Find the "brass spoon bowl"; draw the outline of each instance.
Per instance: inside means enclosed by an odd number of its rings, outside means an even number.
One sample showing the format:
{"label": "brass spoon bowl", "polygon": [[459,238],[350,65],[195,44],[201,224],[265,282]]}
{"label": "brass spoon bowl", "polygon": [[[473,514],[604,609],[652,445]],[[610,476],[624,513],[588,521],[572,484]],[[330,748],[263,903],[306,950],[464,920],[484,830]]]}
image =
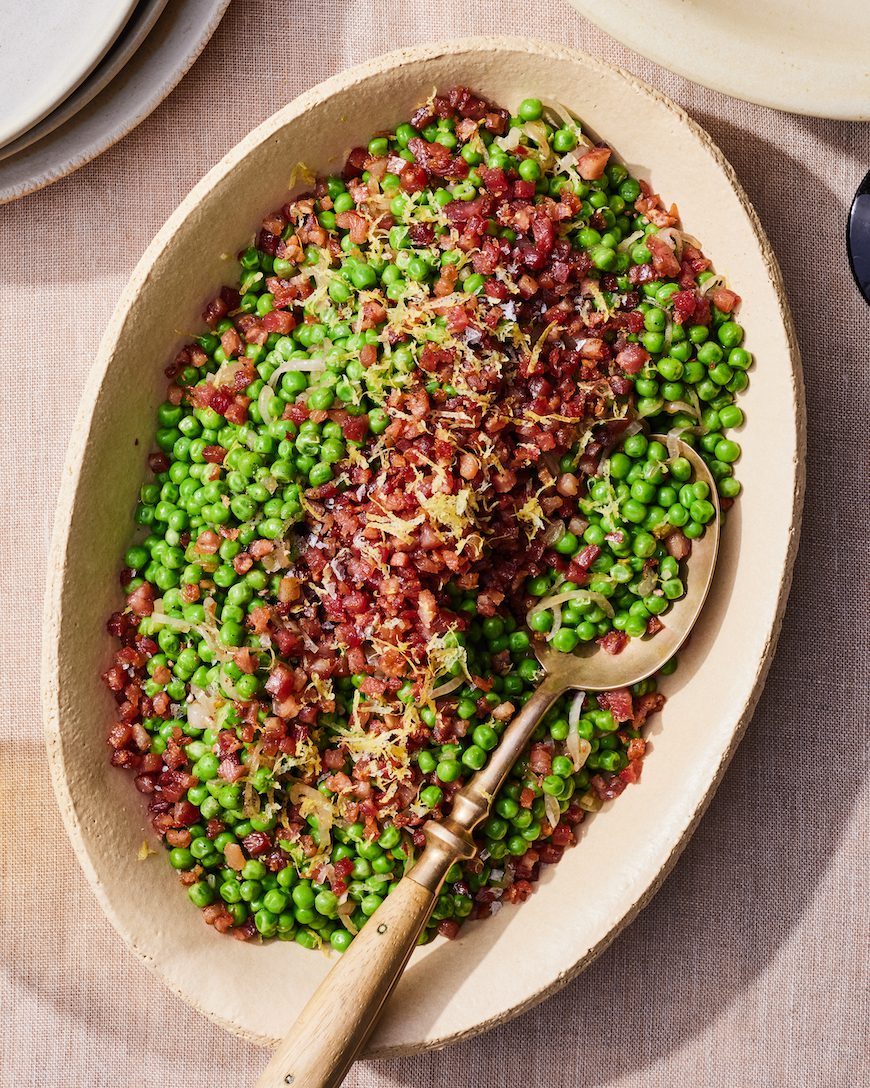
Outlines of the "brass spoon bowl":
{"label": "brass spoon bowl", "polygon": [[275,1052],[256,1088],[335,1088],[340,1085],[358,1052],[363,1048],[385,1002],[404,969],[435,904],[446,874],[454,863],[474,857],[473,829],[488,815],[493,799],[528,743],[538,723],[554,701],[568,690],[602,691],[634,684],[653,674],[672,657],[687,638],[700,613],[714,575],[720,532],[720,513],[715,483],[701,457],[691,447],[680,441],[679,452],[692,463],[695,480],[707,481],[716,515],[701,538],[692,543],[686,593],[669,608],[665,628],[649,639],[632,639],[621,654],[612,655],[589,646],[567,655],[538,642],[533,644],[544,673],[539,686],[505,730],[487,764],[455,795],[449,817],[425,824],[426,845],[416,864],[396,885],[321,984]]}

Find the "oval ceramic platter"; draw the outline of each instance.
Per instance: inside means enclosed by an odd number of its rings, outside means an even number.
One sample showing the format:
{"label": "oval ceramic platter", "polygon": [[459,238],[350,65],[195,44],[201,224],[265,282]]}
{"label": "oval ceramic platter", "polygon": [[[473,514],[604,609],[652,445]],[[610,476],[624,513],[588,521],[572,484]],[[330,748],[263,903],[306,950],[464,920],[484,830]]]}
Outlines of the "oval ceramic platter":
{"label": "oval ceramic platter", "polygon": [[232,255],[248,245],[264,213],[286,201],[292,169],[300,161],[321,172],[339,169],[349,148],[402,120],[436,88],[465,84],[509,108],[531,93],[565,103],[637,173],[680,207],[686,229],[701,236],[708,254],[744,299],[741,318],[757,360],[743,404],[748,418],[739,470],[745,492],[729,520],[712,595],[677,674],[666,681],[668,704],[656,723],[642,781],[587,824],[579,845],[549,871],[528,903],[465,927],[455,943],[440,939],[416,952],[368,1049],[375,1057],[413,1052],[474,1034],[541,1000],[583,969],[648,901],[683,848],[735,749],[761,690],[784,610],[797,541],[803,477],[803,403],[797,348],[775,258],[732,171],[708,137],[673,104],[621,71],[559,46],[502,39],[471,39],[395,52],[343,73],[304,94],[251,133],[199,183],[155,238],[126,287],[102,343],[72,436],[59,500],[45,614],[44,699],[49,753],[57,795],[73,845],[104,910],[127,943],[173,990],[212,1019],[249,1040],[268,1044],[282,1035],[328,969],[330,960],[287,942],[264,946],[219,938],[190,906],[173,871],[158,857],[136,860],[147,831],[144,806],[128,778],[109,767],[105,738],[114,704],[99,680],[113,650],[104,631],[105,616],[119,604],[116,569],[126,547],[168,359],[200,327],[203,304],[237,273]]}
{"label": "oval ceramic platter", "polygon": [[651,4],[640,4],[633,0],[570,0],[581,13],[620,42],[676,72],[710,88],[763,105],[797,113],[848,120],[870,120],[870,4],[865,0],[840,0],[835,4],[820,5],[816,0],[731,0],[727,5],[696,0],[658,0]]}

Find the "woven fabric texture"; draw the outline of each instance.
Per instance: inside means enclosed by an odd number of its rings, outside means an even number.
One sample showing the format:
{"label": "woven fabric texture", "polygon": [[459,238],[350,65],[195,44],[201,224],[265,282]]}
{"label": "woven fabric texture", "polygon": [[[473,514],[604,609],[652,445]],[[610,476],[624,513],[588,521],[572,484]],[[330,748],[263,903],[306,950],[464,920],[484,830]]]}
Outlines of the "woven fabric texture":
{"label": "woven fabric texture", "polygon": [[236,0],[205,52],[177,90],[145,123],[103,156],[55,186],[0,209],[0,334],[3,344],[2,560],[0,770],[2,925],[0,932],[0,1083],[21,1088],[240,1088],[253,1082],[267,1054],[224,1033],[175,998],[128,953],[101,913],[68,846],[50,787],[40,724],[38,681],[41,597],[47,548],[66,442],[88,368],[122,285],[154,233],[197,179],[249,130],[297,94],[344,67],[402,45],[471,34],[528,35],[563,42],[616,62],[671,96],[714,135],[755,205],[781,262],[803,350],[809,414],[808,486],[802,542],[789,609],[766,689],[742,746],[693,840],[654,901],[592,968],[537,1009],[482,1037],[428,1056],[355,1066],[349,1088],[505,1088],[509,1085],[603,1088],[854,1088],[869,1082],[870,993],[867,749],[868,745],[866,560],[867,552],[867,373],[870,314],[848,275],[843,224],[851,194],[870,164],[870,126],[792,116],[734,100],[685,81],[623,48],[582,19],[565,1],[451,0],[265,2]]}

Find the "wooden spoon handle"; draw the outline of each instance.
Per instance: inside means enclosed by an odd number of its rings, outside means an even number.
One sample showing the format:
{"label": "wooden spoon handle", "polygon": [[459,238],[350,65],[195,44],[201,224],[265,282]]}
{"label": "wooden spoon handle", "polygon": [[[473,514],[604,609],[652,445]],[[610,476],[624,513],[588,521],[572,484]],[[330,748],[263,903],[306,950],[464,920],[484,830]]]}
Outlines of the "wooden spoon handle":
{"label": "wooden spoon handle", "polygon": [[[444,844],[437,848],[427,847],[426,888],[408,875],[397,884],[330,971],[276,1051],[255,1088],[338,1088],[359,1050],[363,1047],[385,1002],[401,974],[434,907],[440,884],[457,855]],[[439,875],[432,881],[434,865]]]}

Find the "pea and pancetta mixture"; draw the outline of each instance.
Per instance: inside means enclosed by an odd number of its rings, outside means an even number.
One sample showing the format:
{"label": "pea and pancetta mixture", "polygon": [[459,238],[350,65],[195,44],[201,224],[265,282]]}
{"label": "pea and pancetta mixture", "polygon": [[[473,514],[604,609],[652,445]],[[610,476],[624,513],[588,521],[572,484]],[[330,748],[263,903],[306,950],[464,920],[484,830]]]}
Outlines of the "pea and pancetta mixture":
{"label": "pea and pancetta mixture", "polygon": [[[694,446],[710,467],[724,512],[741,491],[732,469],[741,448],[727,433],[744,422],[736,403],[752,361],[734,314],[740,301],[649,184],[638,180],[560,104],[527,97],[512,114],[460,86],[432,96],[404,123],[351,150],[340,174],[316,178],[297,164],[288,202],[265,217],[251,245],[238,255],[239,277],[204,308],[204,331],[173,359],[135,520],[139,528],[120,575],[126,603],[107,623],[119,646],[104,677],[118,705],[109,734],[112,764],[130,770],[172,865],[208,924],[239,939],[272,938],[343,951],[421,850],[423,822],[448,813],[454,792],[486,762],[506,724],[534,689],[539,670],[532,644],[541,640],[566,653],[587,642],[616,655],[633,639],[654,637],[684,589],[685,560],[715,514],[708,490],[675,448],[678,437]],[[665,704],[653,678],[626,690],[562,697],[546,715],[481,828],[477,858],[450,871],[426,934],[454,937],[466,918],[482,918],[529,895],[543,865],[558,862],[586,816],[641,777],[645,722]]]}

